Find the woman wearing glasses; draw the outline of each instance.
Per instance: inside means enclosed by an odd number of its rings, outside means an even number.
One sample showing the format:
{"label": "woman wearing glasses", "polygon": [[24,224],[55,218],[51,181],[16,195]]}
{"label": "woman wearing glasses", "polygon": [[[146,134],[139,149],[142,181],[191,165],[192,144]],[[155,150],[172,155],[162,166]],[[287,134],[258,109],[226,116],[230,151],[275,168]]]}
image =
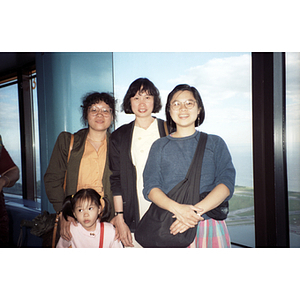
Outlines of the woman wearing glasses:
{"label": "woman wearing glasses", "polygon": [[171,189],[184,179],[193,158],[201,133],[195,129],[203,123],[205,115],[204,107],[199,93],[197,89],[186,84],[182,84],[175,87],[168,97],[166,107],[167,122],[170,127],[170,135],[155,142],[151,148],[144,172],[144,189],[143,191],[145,198],[153,202],[160,207],[171,212],[175,216],[174,221],[170,228],[170,233],[175,235],[183,232],[190,228],[197,226],[197,233],[194,241],[190,247],[230,247],[230,240],[225,221],[219,221],[208,217],[206,213],[220,204],[224,201],[228,201],[233,195],[235,180],[235,170],[231,160],[231,156],[225,143],[221,138],[215,135],[208,135],[203,161],[199,194],[206,192],[210,192],[203,200],[195,205],[188,205],[180,204],[166,196]]}
{"label": "woman wearing glasses", "polygon": [[111,181],[111,188],[113,193],[116,216],[114,224],[118,231],[121,241],[125,247],[140,247],[135,241],[133,234],[137,224],[149,206],[149,202],[145,200],[142,193],[143,185],[143,180],[142,176],[144,168],[150,148],[153,142],[162,136],[166,135],[164,127],[165,123],[163,120],[153,117],[151,113],[158,113],[162,106],[159,91],[151,81],[146,78],[140,78],[131,83],[124,98],[122,107],[126,114],[134,114],[135,120],[128,124],[122,126],[112,133],[110,140],[110,155],[110,167],[112,172]]}
{"label": "woman wearing glasses", "polygon": [[[86,95],[83,99],[81,107],[82,109],[82,122],[89,127],[80,130],[74,134],[74,141],[68,164],[67,159],[69,151],[71,138],[71,134],[67,132],[62,132],[58,137],[52,153],[48,168],[44,176],[45,189],[49,200],[53,205],[56,212],[61,212],[63,201],[67,195],[75,194],[79,190],[85,188],[92,188],[98,192],[102,197],[106,197],[111,203],[113,208],[113,202],[109,178],[111,174],[109,167],[108,156],[109,130],[115,117],[115,99],[110,94],[94,92]],[[60,233],[61,237],[67,240],[71,240],[70,223],[75,220],[71,218],[67,221],[62,217],[60,217]],[[63,187],[65,174],[67,172],[65,192]],[[111,219],[115,213],[112,208]]]}

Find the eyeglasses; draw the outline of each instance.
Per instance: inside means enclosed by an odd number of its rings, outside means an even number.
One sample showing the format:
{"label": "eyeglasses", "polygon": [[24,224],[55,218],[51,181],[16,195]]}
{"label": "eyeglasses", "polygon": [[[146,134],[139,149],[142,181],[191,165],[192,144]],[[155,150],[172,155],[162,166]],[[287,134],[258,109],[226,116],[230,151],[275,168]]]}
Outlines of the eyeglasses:
{"label": "eyeglasses", "polygon": [[112,111],[111,109],[103,108],[98,108],[93,106],[89,108],[89,111],[92,116],[97,116],[95,115],[101,114],[105,117],[111,116],[109,115],[113,112]]}
{"label": "eyeglasses", "polygon": [[196,102],[197,101],[191,100],[187,100],[183,102],[181,102],[176,100],[172,102],[171,101],[170,106],[171,108],[176,111],[180,109],[181,108],[181,104],[184,104],[185,108],[189,110],[190,110],[195,106]]}

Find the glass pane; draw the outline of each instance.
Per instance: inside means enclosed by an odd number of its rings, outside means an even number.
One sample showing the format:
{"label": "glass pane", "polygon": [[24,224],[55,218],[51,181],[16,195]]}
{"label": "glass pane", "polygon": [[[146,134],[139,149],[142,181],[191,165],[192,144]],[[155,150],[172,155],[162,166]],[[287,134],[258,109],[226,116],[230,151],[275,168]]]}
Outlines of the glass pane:
{"label": "glass pane", "polygon": [[33,74],[34,77],[31,80],[32,95],[33,107],[34,133],[34,143],[33,147],[34,151],[35,161],[36,169],[35,167],[36,175],[36,183],[35,198],[39,201],[40,201],[41,195],[41,177],[40,166],[40,162],[39,131],[38,106],[37,95],[36,74]]}
{"label": "glass pane", "polygon": [[14,186],[10,188],[4,188],[3,191],[11,194],[22,195],[22,171],[21,160],[20,137],[19,110],[18,95],[18,88],[17,84],[13,84],[5,87],[0,88],[0,133],[2,137],[3,143],[5,147],[9,153],[15,164],[19,167],[20,171],[20,178]]}
{"label": "glass pane", "polygon": [[289,212],[290,234],[290,247],[300,247],[300,118],[299,120],[300,112],[300,53],[286,53],[286,101],[287,149],[287,160],[288,182]]}
{"label": "glass pane", "polygon": [[[254,210],[253,187],[252,156],[252,126],[251,97],[251,53],[155,53],[114,53],[114,77],[115,95],[120,105],[131,82],[140,77],[146,77],[153,81],[160,91],[164,109],[156,116],[165,120],[164,108],[168,94],[177,84],[186,83],[195,86],[199,91],[203,100],[206,113],[205,120],[199,129],[211,134],[216,134],[222,137],[229,147],[237,173],[235,194],[230,201],[230,212],[227,222],[232,242],[253,247],[255,246],[254,229]],[[116,127],[134,120],[133,116],[120,112],[118,116]]]}

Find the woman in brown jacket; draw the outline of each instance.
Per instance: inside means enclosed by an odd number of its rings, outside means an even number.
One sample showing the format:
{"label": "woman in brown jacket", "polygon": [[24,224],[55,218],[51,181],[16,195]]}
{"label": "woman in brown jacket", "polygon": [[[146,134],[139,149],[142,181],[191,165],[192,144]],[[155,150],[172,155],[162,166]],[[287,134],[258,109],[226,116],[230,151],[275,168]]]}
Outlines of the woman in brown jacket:
{"label": "woman in brown jacket", "polygon": [[[82,119],[88,128],[82,129],[75,133],[73,145],[69,160],[67,161],[70,145],[71,137],[71,133],[67,132],[62,132],[58,137],[46,172],[44,176],[44,180],[46,193],[56,212],[61,212],[63,202],[66,196],[74,194],[79,190],[83,188],[93,188],[102,196],[107,197],[113,207],[113,202],[109,179],[111,172],[109,168],[108,157],[109,129],[115,117],[115,99],[110,94],[94,92],[86,95],[83,99],[82,110]],[[70,217],[67,222],[60,213],[60,236],[67,240],[71,240],[70,225],[72,221],[75,225],[75,220]],[[64,191],[63,187],[65,175],[66,173],[66,186]],[[114,209],[111,210],[111,219],[114,214]]]}

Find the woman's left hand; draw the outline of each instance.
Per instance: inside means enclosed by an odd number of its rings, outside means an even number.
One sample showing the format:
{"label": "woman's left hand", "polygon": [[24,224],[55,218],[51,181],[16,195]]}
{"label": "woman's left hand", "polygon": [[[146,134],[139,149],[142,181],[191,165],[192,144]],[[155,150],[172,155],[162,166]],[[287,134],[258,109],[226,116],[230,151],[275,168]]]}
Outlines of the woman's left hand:
{"label": "woman's left hand", "polygon": [[177,233],[182,233],[189,229],[190,227],[187,226],[178,220],[174,221],[170,228],[170,233],[174,235],[179,234]]}
{"label": "woman's left hand", "polygon": [[116,227],[116,217],[115,217],[109,222],[114,226],[115,230],[115,236],[114,240],[116,240],[120,241],[120,235],[118,229],[118,227]]}

